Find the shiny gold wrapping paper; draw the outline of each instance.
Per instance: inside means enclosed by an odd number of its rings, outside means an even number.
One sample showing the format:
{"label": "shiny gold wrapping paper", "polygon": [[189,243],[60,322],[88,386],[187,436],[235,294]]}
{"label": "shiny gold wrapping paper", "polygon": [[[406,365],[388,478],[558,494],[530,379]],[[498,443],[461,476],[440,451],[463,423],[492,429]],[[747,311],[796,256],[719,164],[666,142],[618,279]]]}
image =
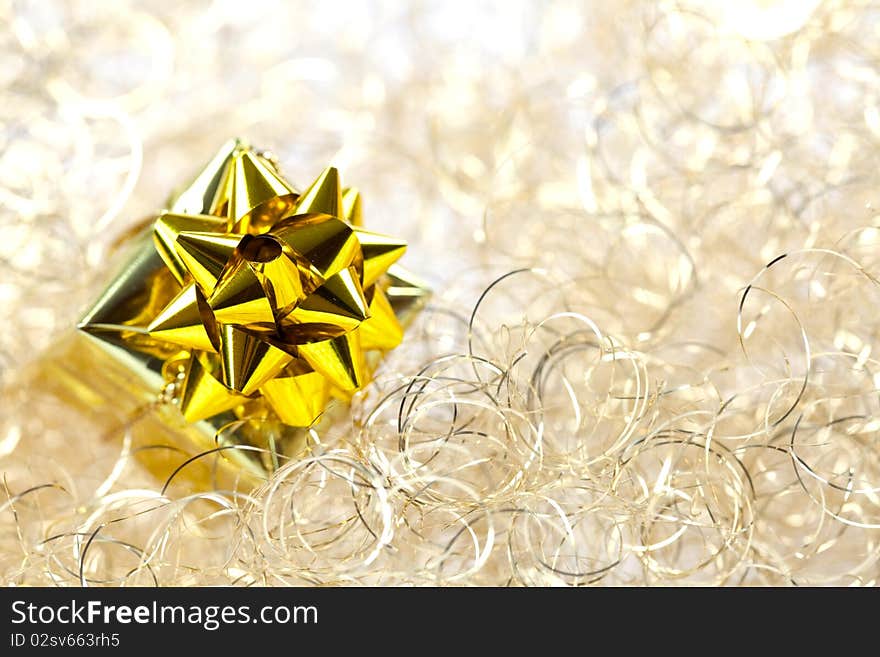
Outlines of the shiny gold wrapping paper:
{"label": "shiny gold wrapping paper", "polygon": [[[142,361],[111,355],[87,335],[77,331],[72,331],[49,349],[44,358],[26,371],[21,383],[39,391],[35,394],[55,397],[67,411],[70,435],[115,442],[126,447],[129,456],[146,468],[163,487],[168,483],[170,492],[181,494],[207,489],[248,490],[264,479],[272,464],[262,462],[259,453],[225,449],[222,456],[195,458],[220,446],[215,438],[217,427],[206,422],[188,423],[173,405],[157,403],[156,385],[163,386],[163,377]],[[287,440],[291,456],[305,445],[301,434],[298,440]]]}

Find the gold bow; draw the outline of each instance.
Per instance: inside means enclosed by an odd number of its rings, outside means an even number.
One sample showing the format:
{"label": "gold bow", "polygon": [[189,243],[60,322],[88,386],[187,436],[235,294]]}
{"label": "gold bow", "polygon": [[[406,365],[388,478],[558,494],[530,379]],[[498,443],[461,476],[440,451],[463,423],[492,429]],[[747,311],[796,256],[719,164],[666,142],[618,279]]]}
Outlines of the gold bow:
{"label": "gold bow", "polygon": [[167,269],[156,273],[147,290],[149,298],[134,316],[108,324],[108,309],[124,306],[111,290],[79,327],[89,333],[161,357],[166,375],[179,382],[177,398],[186,420],[196,421],[263,400],[283,423],[309,427],[323,412],[331,396],[346,399],[368,382],[381,353],[398,345],[402,339],[404,311],[427,290],[394,264],[407,249],[404,241],[363,229],[359,191],[341,188],[337,169],[328,167],[304,192],[298,194],[279,172],[272,158],[236,140],[227,143],[187,189],[157,218],[153,226],[154,246]]}

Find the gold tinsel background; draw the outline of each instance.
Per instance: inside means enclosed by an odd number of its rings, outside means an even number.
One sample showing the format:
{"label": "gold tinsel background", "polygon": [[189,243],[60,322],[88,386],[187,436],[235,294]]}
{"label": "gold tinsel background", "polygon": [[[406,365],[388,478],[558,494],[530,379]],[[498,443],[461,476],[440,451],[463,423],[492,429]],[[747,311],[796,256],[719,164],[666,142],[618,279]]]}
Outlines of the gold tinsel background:
{"label": "gold tinsel background", "polygon": [[[880,573],[880,224],[876,208],[880,175],[880,4],[855,0],[410,2],[0,1],[0,299],[4,313],[0,358],[4,388],[0,421],[0,580],[9,585],[398,584],[547,585],[630,584],[874,585]],[[16,385],[16,375],[72,324],[105,273],[108,248],[116,237],[152,211],[224,141],[237,134],[274,150],[290,178],[301,184],[332,162],[363,191],[369,226],[410,240],[406,263],[432,283],[436,297],[370,387],[355,399],[348,424],[315,434],[311,457],[288,465],[252,497],[217,492],[172,500],[109,439],[73,428],[63,409]]]}

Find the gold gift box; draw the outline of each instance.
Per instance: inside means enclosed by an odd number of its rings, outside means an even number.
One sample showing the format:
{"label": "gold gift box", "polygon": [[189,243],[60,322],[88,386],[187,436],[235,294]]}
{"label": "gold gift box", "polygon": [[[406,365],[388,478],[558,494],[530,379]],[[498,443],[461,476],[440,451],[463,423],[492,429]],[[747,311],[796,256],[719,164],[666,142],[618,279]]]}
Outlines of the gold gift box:
{"label": "gold gift box", "polygon": [[[396,263],[403,242],[361,229],[361,202],[357,190],[339,189],[337,172],[329,168],[301,195],[282,178],[272,158],[237,140],[229,141],[197,177],[151,224],[123,238],[125,247],[105,289],[83,315],[78,327],[62,337],[24,377],[31,390],[59,398],[85,425],[102,428],[104,435],[127,437],[131,454],[161,481],[177,490],[251,489],[287,460],[300,457],[308,447],[308,427],[333,421],[351,395],[366,384],[387,350],[395,346],[430,294],[424,284]],[[288,256],[273,269],[267,264]],[[186,252],[194,242],[200,250]]]}

